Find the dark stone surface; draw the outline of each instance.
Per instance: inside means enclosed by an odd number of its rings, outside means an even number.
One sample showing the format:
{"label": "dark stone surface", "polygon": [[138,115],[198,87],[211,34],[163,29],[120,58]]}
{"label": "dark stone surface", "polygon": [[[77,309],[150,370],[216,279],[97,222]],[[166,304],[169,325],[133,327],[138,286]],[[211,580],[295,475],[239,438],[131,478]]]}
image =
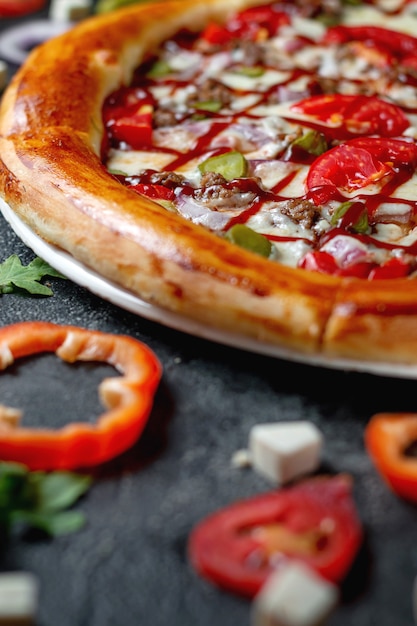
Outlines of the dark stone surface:
{"label": "dark stone surface", "polygon": [[[355,480],[355,497],[365,530],[365,544],[344,586],[340,606],[328,622],[329,626],[412,626],[412,588],[417,569],[417,508],[396,498],[381,481],[364,449],[363,430],[372,413],[383,411],[416,410],[415,382],[311,367],[258,356],[197,339],[140,318],[107,303],[72,282],[54,279],[50,281],[55,294],[49,298],[0,295],[0,325],[36,319],[131,335],[146,342],[158,354],[165,371],[147,429],[138,444],[114,461],[94,470],[95,482],[90,492],[76,506],[85,513],[89,524],[76,534],[51,540],[34,540],[16,533],[0,554],[0,571],[27,570],[39,576],[41,593],[37,626],[224,626],[250,625],[250,603],[218,590],[199,578],[192,570],[187,559],[187,538],[194,524],[205,515],[240,498],[266,491],[272,487],[251,470],[231,468],[232,453],[246,446],[250,426],[260,422],[305,419],[313,421],[324,433],[325,443],[321,472],[349,472]],[[58,365],[52,355],[24,360],[0,375],[0,402],[25,407],[27,423],[56,427],[74,419],[93,419],[100,409],[96,393],[97,381],[108,372],[106,367]],[[34,257],[0,217],[0,262],[15,252],[26,264]]]}
{"label": "dark stone surface", "polygon": [[[415,410],[415,382],[311,367],[250,354],[197,339],[134,316],[102,300],[69,281],[50,280],[54,293],[49,299],[6,294],[0,297],[0,324],[37,319],[131,335],[148,343],[163,363],[164,374],[147,429],[137,445],[114,461],[94,470],[95,485],[77,507],[85,513],[89,524],[77,534],[51,540],[30,541],[20,534],[14,535],[0,557],[0,570],[27,570],[38,574],[42,586],[38,626],[200,626],[249,624],[249,603],[222,592],[199,579],[189,566],[186,553],[187,537],[194,524],[208,513],[240,498],[269,490],[271,486],[249,469],[231,468],[232,453],[246,446],[250,426],[260,422],[303,419],[312,420],[326,436],[321,472],[348,472],[355,478],[355,496],[366,533],[364,547],[343,589],[342,604],[329,622],[330,626],[412,626],[412,586],[417,569],[417,508],[398,499],[384,486],[365,452],[362,433],[369,417],[379,411]],[[100,409],[96,392],[97,382],[111,370],[87,364],[75,367],[61,363],[51,354],[20,361],[0,375],[0,401],[25,408],[25,423],[53,427],[77,419],[93,419]],[[0,217],[0,261],[15,252],[26,264],[34,257]]]}

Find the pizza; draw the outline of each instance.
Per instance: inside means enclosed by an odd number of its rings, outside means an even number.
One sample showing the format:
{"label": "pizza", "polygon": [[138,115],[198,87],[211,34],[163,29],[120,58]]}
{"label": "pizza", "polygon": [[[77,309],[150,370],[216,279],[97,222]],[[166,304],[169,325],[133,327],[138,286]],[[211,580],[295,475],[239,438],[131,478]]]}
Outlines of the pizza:
{"label": "pizza", "polygon": [[66,33],[36,48],[16,75],[3,97],[0,113],[0,195],[10,208],[34,233],[105,278],[155,306],[212,328],[299,356],[406,365],[417,363],[417,70],[416,3],[401,0],[378,0],[360,3],[340,0],[304,1],[205,0],[168,0],[149,4],[141,3],[85,20]]}

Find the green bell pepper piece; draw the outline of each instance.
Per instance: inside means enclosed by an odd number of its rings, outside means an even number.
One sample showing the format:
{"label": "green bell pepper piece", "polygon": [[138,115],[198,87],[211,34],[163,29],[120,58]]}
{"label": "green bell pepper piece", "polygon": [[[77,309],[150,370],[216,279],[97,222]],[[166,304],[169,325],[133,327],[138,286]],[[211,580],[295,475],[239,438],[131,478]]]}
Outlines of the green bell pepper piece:
{"label": "green bell pepper piece", "polygon": [[305,134],[295,140],[292,145],[297,147],[307,152],[316,156],[319,156],[325,152],[328,148],[326,140],[323,134],[315,130],[311,130]]}
{"label": "green bell pepper piece", "polygon": [[229,229],[225,234],[225,238],[229,241],[245,249],[267,258],[270,256],[272,249],[272,244],[265,236],[258,233],[249,227],[243,224],[236,224]]}
{"label": "green bell pepper piece", "polygon": [[209,172],[212,172],[220,174],[228,181],[246,176],[247,170],[247,162],[244,156],[239,151],[231,151],[220,155],[212,157],[199,164],[199,169],[202,174]]}

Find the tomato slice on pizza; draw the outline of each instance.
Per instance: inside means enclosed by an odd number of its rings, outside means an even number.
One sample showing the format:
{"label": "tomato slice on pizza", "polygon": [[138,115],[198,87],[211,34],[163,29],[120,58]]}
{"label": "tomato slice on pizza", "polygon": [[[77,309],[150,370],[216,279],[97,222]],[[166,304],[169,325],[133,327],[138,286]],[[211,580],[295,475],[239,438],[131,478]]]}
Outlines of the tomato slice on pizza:
{"label": "tomato slice on pizza", "polygon": [[414,278],[417,264],[416,195],[417,138],[417,38],[400,28],[417,21],[406,1],[392,12],[377,1],[357,6],[302,1],[273,3],[239,0],[231,7],[223,0],[208,0],[203,5],[169,0],[144,6],[140,3],[84,21],[67,33],[34,50],[4,96],[0,116],[0,193],[13,211],[40,235],[100,274],[148,302],[215,327],[305,355],[317,354],[405,363],[415,362],[417,299]]}
{"label": "tomato slice on pizza", "polygon": [[373,137],[356,139],[342,143],[328,151],[315,160],[309,171],[306,182],[310,197],[319,205],[338,195],[340,190],[349,194],[373,185],[382,191],[384,186],[395,178],[394,186],[398,186],[399,181],[403,182],[412,177],[417,163],[417,145],[413,142]]}
{"label": "tomato slice on pizza", "polygon": [[337,127],[336,139],[343,139],[341,128],[346,134],[346,140],[356,135],[381,135],[385,137],[394,137],[402,134],[410,125],[410,121],[400,107],[392,103],[373,96],[342,94],[327,94],[315,96],[299,101],[291,107],[292,110],[308,115],[327,126],[326,131],[331,133],[331,126]]}
{"label": "tomato slice on pizza", "polygon": [[391,29],[369,24],[356,26],[339,25],[329,29],[324,38],[327,44],[343,44],[351,42],[355,42],[355,46],[358,42],[365,44],[369,50],[383,50],[389,52],[398,60],[402,61],[406,58],[412,57],[417,55],[417,38],[405,32],[396,32]]}
{"label": "tomato slice on pizza", "polygon": [[[312,81],[310,64],[318,62],[316,80],[326,63],[323,43],[333,48],[325,51],[336,60],[340,45],[347,43],[368,41],[362,29],[326,30],[319,41],[299,37],[296,19],[287,11],[267,5],[241,11],[222,26],[211,24],[198,36],[180,33],[144,64],[129,88],[113,93],[103,109],[108,135],[108,166],[121,174],[120,180],[137,192],[161,202],[163,206],[230,239],[229,230],[240,223],[272,243],[261,248],[268,257],[301,268],[332,274],[373,279],[394,277],[396,272],[376,271],[380,267],[402,266],[402,276],[412,272],[416,264],[401,240],[390,248],[380,237],[387,223],[400,224],[406,239],[414,227],[414,201],[407,197],[393,205],[391,199],[412,177],[417,164],[417,143],[409,131],[412,117],[405,107],[375,93],[363,94],[363,75],[349,82],[349,90],[357,93],[328,93],[326,84]],[[323,240],[336,233],[351,250],[342,256],[334,254],[332,245],[323,246]],[[383,79],[387,60],[378,57],[371,74]],[[385,44],[386,31],[377,28],[369,46]],[[277,52],[278,45],[295,53],[282,61]],[[300,83],[312,94],[299,99]],[[356,52],[368,63],[369,49]],[[392,54],[403,52],[393,40]],[[249,250],[254,237],[246,236],[245,245]],[[410,53],[413,45],[404,46]],[[233,168],[238,159],[241,167]]]}

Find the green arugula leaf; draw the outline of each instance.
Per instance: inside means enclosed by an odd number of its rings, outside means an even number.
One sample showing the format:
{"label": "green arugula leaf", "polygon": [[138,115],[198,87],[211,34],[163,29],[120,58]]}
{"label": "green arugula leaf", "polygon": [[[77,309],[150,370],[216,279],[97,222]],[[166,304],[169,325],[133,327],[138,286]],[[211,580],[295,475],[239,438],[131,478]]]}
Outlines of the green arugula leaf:
{"label": "green arugula leaf", "polygon": [[91,486],[92,478],[88,476],[64,471],[48,472],[30,471],[23,465],[12,463],[0,462],[0,531],[9,532],[17,524],[40,530],[52,536],[66,534],[80,529],[85,523],[85,516],[80,511],[67,511],[66,509],[74,504]]}
{"label": "green arugula leaf", "polygon": [[66,278],[61,274],[44,261],[37,257],[26,266],[22,265],[20,258],[16,255],[12,255],[0,264],[0,294],[12,293],[18,290],[23,290],[33,295],[40,295],[49,296],[54,294],[51,289],[39,282],[44,276]]}
{"label": "green arugula leaf", "polygon": [[23,511],[14,511],[12,515],[13,522],[26,524],[28,527],[40,530],[52,537],[60,536],[66,534],[78,531],[85,525],[85,517],[81,512],[75,511],[58,512],[56,513],[37,511]]}
{"label": "green arugula leaf", "polygon": [[34,473],[30,476],[31,482],[36,488],[38,508],[42,510],[53,511],[61,510],[70,506],[87,490],[91,483],[91,479],[85,475],[79,475],[68,472],[61,471],[44,474],[40,472]]}

